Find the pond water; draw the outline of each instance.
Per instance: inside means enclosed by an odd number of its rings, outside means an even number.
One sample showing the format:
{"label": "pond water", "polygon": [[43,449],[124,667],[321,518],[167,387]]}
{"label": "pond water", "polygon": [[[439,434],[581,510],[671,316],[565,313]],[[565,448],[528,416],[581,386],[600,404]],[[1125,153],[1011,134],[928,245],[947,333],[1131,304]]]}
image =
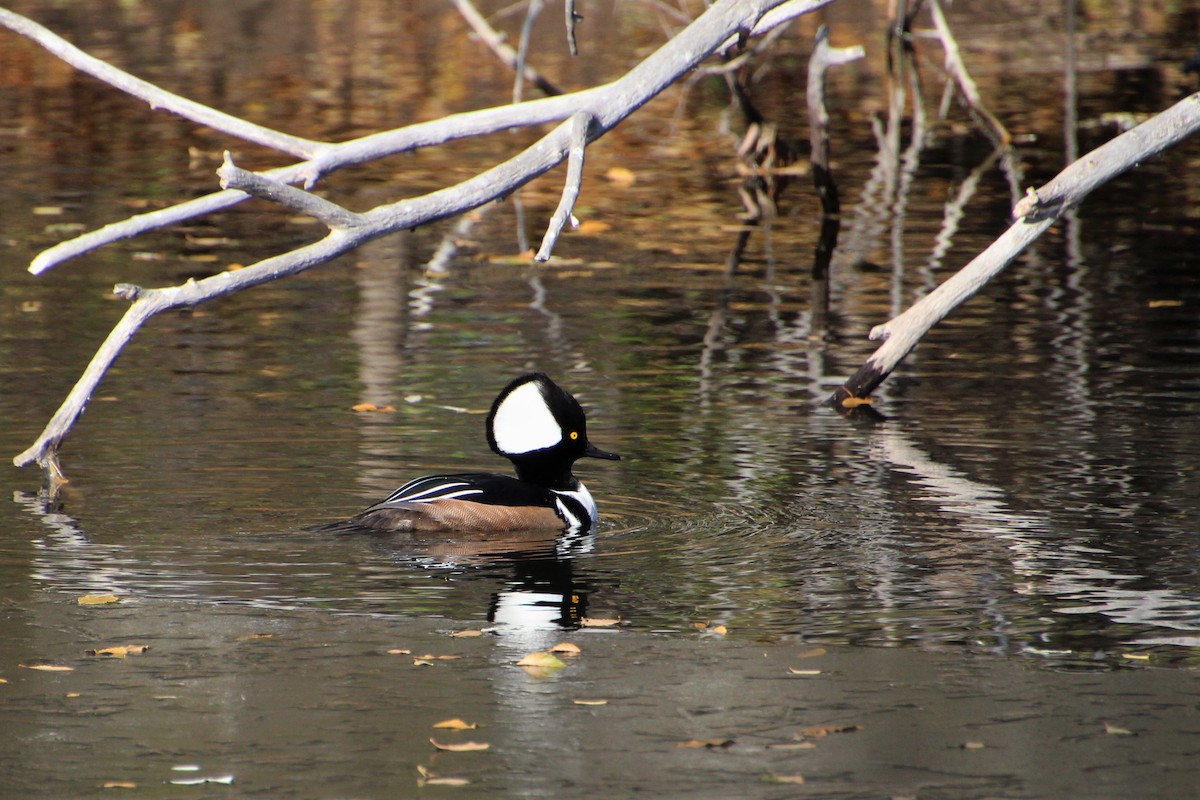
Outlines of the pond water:
{"label": "pond water", "polygon": [[[831,75],[835,164],[845,217],[824,327],[813,313],[810,268],[819,225],[807,175],[787,187],[770,230],[754,229],[741,267],[726,271],[742,211],[724,80],[710,76],[668,93],[590,149],[579,218],[602,223],[565,236],[548,266],[518,257],[557,203],[561,170],[467,219],[382,240],[310,273],[149,323],[106,378],[62,450],[69,483],[56,501],[39,496],[40,474],[7,463],[34,440],[122,311],[113,283],[167,285],[258,260],[321,234],[263,202],[105,249],[33,279],[23,268],[55,240],[212,189],[224,138],[148,111],[0,32],[0,376],[0,479],[11,496],[0,515],[0,797],[110,796],[106,781],[137,783],[137,796],[358,797],[437,796],[940,797],[1193,797],[1200,789],[1200,268],[1194,141],[1110,184],[926,338],[877,393],[878,421],[846,420],[823,402],[874,350],[865,334],[963,265],[1006,227],[1013,187],[964,111],[934,124],[940,51],[922,43],[929,141],[886,196],[871,119],[886,112],[882,21],[866,3],[842,3],[827,11],[835,44],[864,43],[869,58]],[[105,20],[55,3],[13,6],[144,77],[282,129],[330,139],[506,100],[509,81],[441,3],[341,11],[318,3],[236,6],[233,47],[214,45],[232,17],[226,3],[124,4]],[[483,441],[483,413],[508,379],[534,367],[550,373],[586,406],[591,440],[624,458],[578,465],[603,515],[599,531],[583,536],[339,536],[319,531],[423,472],[505,469]],[[1080,145],[1085,151],[1116,132],[1105,113],[1150,114],[1196,88],[1178,32],[1198,13],[1147,3],[1138,18],[1081,20]],[[965,2],[951,16],[984,96],[1016,136],[1021,187],[1049,179],[1063,162],[1060,67],[1022,52],[1054,18],[1018,18]],[[328,180],[330,196],[358,211],[467,176],[531,140],[520,131],[342,172]],[[573,87],[611,78],[662,35],[651,12],[595,11],[577,64],[554,51],[536,63]],[[788,137],[804,139],[803,77],[814,26],[805,19],[777,44],[781,55],[756,77],[755,99]],[[561,669],[531,673],[513,662],[565,640],[582,648]],[[130,643],[150,648],[118,660],[85,652]],[[488,742],[487,752],[438,751],[438,743]],[[966,196],[962,220],[948,233],[947,202]],[[445,269],[426,268],[443,241],[455,245]],[[431,727],[455,716],[480,725],[461,733]],[[417,788],[421,772],[471,783]],[[280,159],[247,146],[238,160],[276,165]],[[171,781],[230,777],[233,785],[178,786]],[[83,607],[79,597],[112,594],[120,603]],[[554,13],[537,34],[558,42]]]}

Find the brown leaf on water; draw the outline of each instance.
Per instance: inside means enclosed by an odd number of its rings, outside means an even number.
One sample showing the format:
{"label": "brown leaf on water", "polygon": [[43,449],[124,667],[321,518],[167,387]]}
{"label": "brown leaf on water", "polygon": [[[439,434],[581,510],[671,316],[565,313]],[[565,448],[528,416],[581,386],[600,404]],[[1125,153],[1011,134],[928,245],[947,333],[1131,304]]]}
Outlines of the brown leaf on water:
{"label": "brown leaf on water", "polygon": [[606,705],[608,701],[604,699],[588,699],[579,698],[571,700],[574,704],[588,706],[601,706]]}
{"label": "brown leaf on water", "polygon": [[705,740],[694,739],[676,743],[674,747],[681,748],[695,748],[720,749],[727,748],[733,745],[735,741],[731,739],[713,739]]}
{"label": "brown leaf on water", "polygon": [[437,775],[423,765],[417,765],[417,770],[419,774],[418,782],[418,787],[426,785],[457,786],[463,786],[467,785],[471,782],[466,779],[454,777],[442,777]]}
{"label": "brown leaf on water", "polygon": [[433,666],[433,661],[429,659],[422,657],[417,657],[413,659],[413,666]]}
{"label": "brown leaf on water", "polygon": [[799,669],[788,666],[787,670],[789,674],[803,676],[814,676],[822,674],[822,671],[818,669]]}
{"label": "brown leaf on water", "polygon": [[712,633],[722,636],[726,635],[727,631],[726,625],[719,624],[708,629]]}
{"label": "brown leaf on water", "polygon": [[454,718],[435,723],[432,727],[436,729],[461,730],[466,730],[475,729],[479,726],[475,723],[468,723],[459,718]]}
{"label": "brown leaf on water", "polygon": [[552,653],[556,653],[568,655],[578,655],[582,650],[575,644],[568,642],[562,642],[550,648],[547,652]]}
{"label": "brown leaf on water", "polygon": [[985,743],[977,741],[968,741],[959,746],[966,750],[981,750],[986,748]]}
{"label": "brown leaf on water", "polygon": [[433,661],[440,660],[459,660],[464,657],[460,655],[442,655],[428,654],[429,653],[414,657]]}
{"label": "brown leaf on water", "polygon": [[613,167],[605,172],[606,179],[612,183],[620,187],[628,187],[636,183],[637,178],[635,173],[630,169],[623,167]]}
{"label": "brown leaf on water", "polygon": [[865,405],[870,405],[874,403],[873,398],[867,397],[863,398],[857,397],[846,397],[841,402],[842,406],[847,409],[853,409]]}
{"label": "brown leaf on water", "polygon": [[386,651],[387,654],[392,655],[401,655],[399,654],[408,655],[412,654],[410,649],[393,648]]}
{"label": "brown leaf on water", "polygon": [[825,655],[828,651],[823,647],[815,647],[808,650],[797,653],[795,657],[801,659],[817,657]]}
{"label": "brown leaf on water", "polygon": [[471,638],[483,636],[483,631],[476,629],[466,629],[468,630],[463,630],[451,632],[450,636],[456,638]]}
{"label": "brown leaf on water", "polygon": [[132,644],[85,650],[85,655],[92,656],[104,656],[121,659],[131,654],[141,654],[150,648],[145,645]]}
{"label": "brown leaf on water", "polygon": [[490,748],[490,744],[485,742],[480,742],[470,741],[455,743],[442,743],[431,737],[429,741],[436,749],[449,752],[464,752],[483,751]]}
{"label": "brown leaf on water", "polygon": [[805,727],[801,729],[798,735],[807,738],[822,738],[831,734],[856,732],[862,730],[861,726],[854,724],[828,724]]}
{"label": "brown leaf on water", "polygon": [[95,595],[89,594],[78,598],[77,601],[78,605],[85,606],[110,604],[119,602],[120,598],[115,595]]}
{"label": "brown leaf on water", "polygon": [[800,785],[805,783],[804,777],[798,774],[788,775],[783,775],[771,774],[764,777],[765,782],[784,784]]}
{"label": "brown leaf on water", "polygon": [[1166,308],[1181,307],[1184,301],[1176,299],[1150,299],[1147,304],[1150,309],[1168,307]]}
{"label": "brown leaf on water", "polygon": [[617,625],[621,622],[619,618],[582,618],[579,623],[583,627],[609,627]]}
{"label": "brown leaf on water", "polygon": [[132,781],[114,780],[110,780],[102,783],[101,786],[102,789],[134,789],[138,787],[137,783]]}
{"label": "brown leaf on water", "polygon": [[526,667],[559,668],[566,666],[564,662],[552,653],[546,652],[535,652],[527,655],[516,663],[517,666]]}
{"label": "brown leaf on water", "polygon": [[1132,730],[1117,726],[1105,721],[1104,725],[1105,733],[1109,735],[1131,736],[1136,735]]}
{"label": "brown leaf on water", "polygon": [[18,664],[19,667],[33,670],[51,672],[61,672],[72,671],[76,668],[69,666],[62,665],[42,664],[30,665],[22,664]]}
{"label": "brown leaf on water", "polygon": [[273,634],[269,633],[252,633],[237,637],[235,641],[240,641],[262,639],[269,639],[273,637]]}
{"label": "brown leaf on water", "polygon": [[771,743],[767,745],[767,749],[790,750],[800,750],[815,749],[816,745],[810,741],[794,741],[790,742]]}
{"label": "brown leaf on water", "polygon": [[576,231],[578,234],[587,236],[592,235],[598,235],[609,231],[612,227],[609,223],[597,220],[586,220],[581,222]]}
{"label": "brown leaf on water", "polygon": [[369,403],[359,403],[352,406],[351,410],[359,413],[368,412],[375,412],[379,410],[377,405]]}
{"label": "brown leaf on water", "polygon": [[0,678],[0,684],[4,684],[8,683],[8,680],[5,678]]}

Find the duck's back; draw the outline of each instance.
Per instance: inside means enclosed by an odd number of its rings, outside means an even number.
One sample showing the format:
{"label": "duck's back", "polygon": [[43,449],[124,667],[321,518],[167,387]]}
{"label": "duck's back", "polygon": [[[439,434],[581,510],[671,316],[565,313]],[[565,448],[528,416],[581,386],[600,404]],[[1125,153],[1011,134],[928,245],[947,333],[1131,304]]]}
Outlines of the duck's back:
{"label": "duck's back", "polygon": [[414,531],[467,530],[484,532],[563,527],[564,521],[556,511],[555,495],[550,490],[507,476],[488,473],[465,473],[422,477],[405,484],[383,501],[365,510],[349,521],[363,527],[394,531]]}

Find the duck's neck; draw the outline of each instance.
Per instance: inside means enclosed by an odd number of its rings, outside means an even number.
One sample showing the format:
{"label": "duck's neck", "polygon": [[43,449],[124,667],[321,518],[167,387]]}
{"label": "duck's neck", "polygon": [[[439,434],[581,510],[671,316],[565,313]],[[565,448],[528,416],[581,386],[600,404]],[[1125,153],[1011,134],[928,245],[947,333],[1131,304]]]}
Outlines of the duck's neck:
{"label": "duck's neck", "polygon": [[580,486],[579,481],[572,475],[569,466],[565,467],[562,460],[558,458],[548,457],[527,456],[517,459],[512,459],[516,474],[520,480],[535,484],[559,491],[573,491]]}

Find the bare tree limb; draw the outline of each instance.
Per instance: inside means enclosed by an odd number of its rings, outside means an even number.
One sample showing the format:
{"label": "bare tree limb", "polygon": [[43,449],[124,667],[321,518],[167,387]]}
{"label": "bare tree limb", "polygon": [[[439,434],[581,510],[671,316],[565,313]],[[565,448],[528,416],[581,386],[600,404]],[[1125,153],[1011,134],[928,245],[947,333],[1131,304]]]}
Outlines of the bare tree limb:
{"label": "bare tree limb", "polygon": [[871,330],[870,339],[885,341],[854,375],[828,399],[831,405],[841,408],[851,408],[868,396],[916,345],[922,336],[960,304],[971,297],[1009,264],[1066,211],[1080,203],[1090,192],[1144,160],[1172,146],[1200,130],[1200,93],[1195,93],[1133,129],[1109,141],[1068,166],[1046,185],[1030,192],[1014,209],[1015,222],[993,243],[961,270],[897,317]]}
{"label": "bare tree limb", "polygon": [[571,140],[568,151],[568,165],[564,188],[560,202],[551,219],[538,252],[533,260],[543,262],[548,260],[555,245],[563,229],[569,222],[572,228],[578,227],[578,223],[573,214],[573,209],[579,194],[582,181],[585,152],[592,120],[590,114],[580,111],[569,120],[569,129]]}
{"label": "bare tree limb", "polygon": [[983,105],[976,86],[965,67],[956,41],[943,14],[939,0],[929,0],[932,18],[945,54],[944,66],[959,88],[969,109],[978,117],[997,140],[997,144],[1001,146],[1009,145],[1012,138],[1006,127]]}
{"label": "bare tree limb", "polygon": [[[586,108],[583,144],[607,132],[712,53],[750,34],[768,31],[767,18],[779,24],[833,0],[720,0],[670,41],[615,82],[565,98],[553,98],[456,117],[459,124],[427,123],[338,145],[324,145],[306,162],[259,175],[260,182],[229,164],[223,165],[224,181],[314,215],[334,227],[324,239],[243,268],[160,290],[121,285],[117,293],[133,302],[35,443],[13,460],[19,466],[38,461],[50,476],[61,476],[57,451],[103,376],[129,340],[147,320],[167,309],[193,305],[314,267],[380,236],[450,217],[506,195],[567,159],[580,138],[581,116],[561,124],[518,155],[459,184],[420,197],[403,199],[357,215],[318,199],[300,199],[306,193],[283,184],[302,178],[308,186],[332,167],[369,160],[388,153],[472,135],[467,129],[524,124],[561,119]],[[248,194],[230,189],[204,199],[210,208],[236,204]],[[146,228],[145,218],[121,231],[125,236],[132,227]],[[434,129],[443,133],[442,139],[430,138]],[[166,210],[178,216],[180,207]],[[582,151],[576,160],[582,168]]]}
{"label": "bare tree limb", "polygon": [[520,35],[515,67],[516,75],[512,95],[514,105],[521,102],[524,77],[534,23],[544,4],[544,0],[528,0],[528,4]]}
{"label": "bare tree limb", "polygon": [[573,57],[578,55],[576,36],[576,23],[584,18],[576,12],[575,5],[575,0],[565,0],[564,5],[565,20],[569,52]]}
{"label": "bare tree limb", "polygon": [[321,143],[276,131],[224,113],[174,94],[136,77],[84,52],[39,24],[25,17],[0,7],[0,24],[34,41],[59,58],[77,69],[148,103],[152,109],[163,109],[200,124],[220,130],[242,139],[302,158],[309,158],[321,147]]}

